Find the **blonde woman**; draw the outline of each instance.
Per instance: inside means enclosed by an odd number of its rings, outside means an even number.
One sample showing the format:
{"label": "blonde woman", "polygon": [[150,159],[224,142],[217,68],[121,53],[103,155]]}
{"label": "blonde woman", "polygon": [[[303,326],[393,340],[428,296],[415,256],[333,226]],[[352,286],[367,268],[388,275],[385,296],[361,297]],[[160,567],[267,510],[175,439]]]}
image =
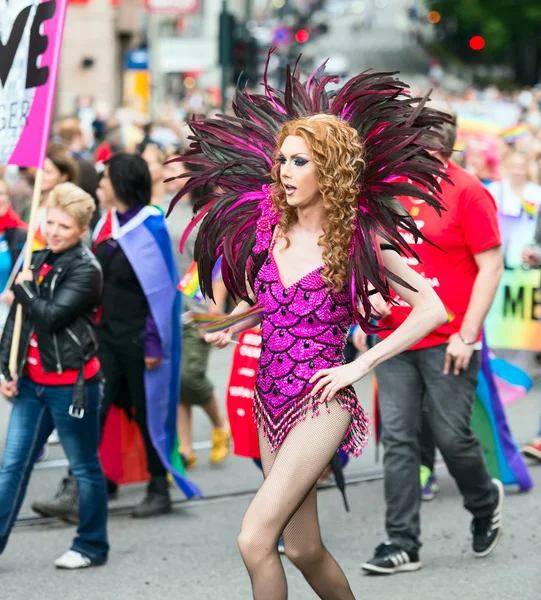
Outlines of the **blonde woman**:
{"label": "blonde woman", "polygon": [[[0,478],[0,554],[4,549],[24,498],[34,462],[52,430],[56,428],[79,490],[79,526],[71,548],[54,563],[59,568],[74,569],[105,564],[109,549],[106,530],[107,500],[105,480],[98,457],[100,405],[101,401],[100,364],[97,358],[97,339],[94,329],[95,314],[102,295],[102,275],[100,265],[82,242],[95,207],[93,198],[72,183],[60,183],[48,194],[44,231],[48,248],[33,254],[31,269],[19,273],[14,286],[15,302],[7,321],[0,345],[1,393],[13,402]],[[16,376],[11,375],[8,364],[17,304],[23,306],[23,322]]]}

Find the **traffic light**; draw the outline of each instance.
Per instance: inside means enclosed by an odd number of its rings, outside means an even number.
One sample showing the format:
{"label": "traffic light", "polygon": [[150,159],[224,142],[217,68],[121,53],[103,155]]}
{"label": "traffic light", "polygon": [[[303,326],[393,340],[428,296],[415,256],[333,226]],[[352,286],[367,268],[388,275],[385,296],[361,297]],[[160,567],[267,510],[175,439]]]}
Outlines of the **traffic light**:
{"label": "traffic light", "polygon": [[309,40],[310,34],[307,29],[300,29],[296,31],[295,36],[295,40],[300,44],[306,43]]}
{"label": "traffic light", "polygon": [[258,47],[257,42],[243,27],[237,33],[233,39],[232,62],[232,83],[242,87],[247,83],[254,85],[257,81],[259,75],[258,70]]}
{"label": "traffic light", "polygon": [[235,19],[233,15],[227,11],[226,7],[223,6],[219,19],[219,64],[226,67],[231,66],[233,59],[233,39],[235,27]]}
{"label": "traffic light", "polygon": [[470,39],[469,44],[470,48],[475,51],[479,51],[483,49],[485,46],[485,41],[483,37],[478,35],[474,36]]}

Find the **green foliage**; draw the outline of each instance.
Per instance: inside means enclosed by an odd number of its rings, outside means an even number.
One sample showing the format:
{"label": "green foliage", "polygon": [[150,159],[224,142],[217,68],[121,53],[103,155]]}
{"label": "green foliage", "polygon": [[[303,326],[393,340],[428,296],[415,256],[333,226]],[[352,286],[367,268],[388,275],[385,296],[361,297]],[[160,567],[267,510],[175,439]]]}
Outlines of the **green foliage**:
{"label": "green foliage", "polygon": [[499,49],[509,43],[516,35],[539,41],[541,29],[541,4],[536,0],[425,0],[427,7],[431,10],[438,10],[443,17],[439,27],[445,29],[445,18],[455,17],[458,21],[457,35],[486,35],[494,44],[494,48]]}
{"label": "green foliage", "polygon": [[[525,65],[524,57],[541,56],[541,2],[537,0],[424,0],[428,10],[437,10],[441,15],[441,20],[436,26],[439,42],[448,46],[451,51],[461,59],[469,63],[479,62],[497,64],[504,62],[513,66],[519,78],[524,82],[536,83],[541,67],[539,59],[529,59]],[[482,52],[474,52],[469,47],[469,39],[475,35],[482,35],[486,44]]]}

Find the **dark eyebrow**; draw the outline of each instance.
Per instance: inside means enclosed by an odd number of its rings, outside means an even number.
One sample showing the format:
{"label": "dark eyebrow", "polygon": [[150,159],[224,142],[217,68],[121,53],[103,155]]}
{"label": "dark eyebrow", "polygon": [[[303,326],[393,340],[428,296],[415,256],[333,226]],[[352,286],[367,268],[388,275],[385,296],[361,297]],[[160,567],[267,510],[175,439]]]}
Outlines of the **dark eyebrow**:
{"label": "dark eyebrow", "polygon": [[[300,156],[307,158],[308,159],[309,159],[308,155],[304,153],[298,153],[291,156],[291,158],[301,157]],[[279,156],[281,157],[285,157],[283,153],[281,152],[279,152]]]}

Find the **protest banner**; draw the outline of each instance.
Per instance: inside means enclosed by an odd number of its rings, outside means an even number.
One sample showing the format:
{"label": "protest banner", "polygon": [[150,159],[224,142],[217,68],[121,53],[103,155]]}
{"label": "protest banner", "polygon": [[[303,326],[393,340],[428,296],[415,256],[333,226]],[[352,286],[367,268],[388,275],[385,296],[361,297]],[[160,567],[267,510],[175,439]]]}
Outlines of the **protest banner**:
{"label": "protest banner", "polygon": [[[24,167],[37,167],[23,265],[23,270],[30,267],[36,217],[41,195],[42,170],[47,148],[66,10],[68,0],[46,0],[35,2],[27,0],[11,0],[0,5],[0,22],[2,26],[2,37],[0,44],[0,164],[12,164]],[[10,360],[10,371],[15,375],[22,319],[22,308],[19,304],[17,311]]]}
{"label": "protest banner", "polygon": [[541,297],[539,288],[541,277],[540,270],[526,270],[519,268],[504,271],[500,284],[491,308],[485,321],[485,328],[489,349],[508,349],[541,351]]}
{"label": "protest banner", "polygon": [[46,152],[52,113],[67,0],[48,0],[40,2],[32,2],[28,0],[11,0],[2,4],[0,8],[0,22],[2,26],[2,41],[0,48],[0,164],[13,164],[23,167],[33,167],[42,168]]}

